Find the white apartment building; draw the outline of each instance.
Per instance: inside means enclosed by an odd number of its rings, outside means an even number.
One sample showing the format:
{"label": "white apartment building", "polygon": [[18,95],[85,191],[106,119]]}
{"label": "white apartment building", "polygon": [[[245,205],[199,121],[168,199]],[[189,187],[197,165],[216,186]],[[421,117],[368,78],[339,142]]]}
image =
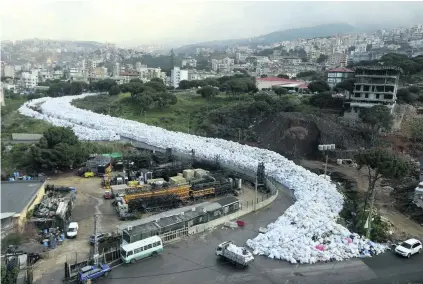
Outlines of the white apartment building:
{"label": "white apartment building", "polygon": [[217,78],[218,76],[216,73],[212,72],[203,71],[193,70],[188,70],[188,79],[189,81],[198,80],[203,80],[207,78]]}
{"label": "white apartment building", "polygon": [[29,89],[36,87],[38,83],[38,72],[34,71],[30,72],[22,72],[21,77],[20,85],[24,88]]}
{"label": "white apartment building", "polygon": [[197,60],[193,58],[189,57],[182,59],[182,67],[189,67],[196,68],[197,64]]}
{"label": "white apartment building", "polygon": [[5,66],[2,66],[1,72],[1,76],[4,77],[12,77],[12,79],[15,75],[15,71],[14,66],[7,65],[3,65]]}
{"label": "white apartment building", "polygon": [[228,57],[225,58],[221,60],[213,59],[212,60],[212,70],[217,72],[224,73],[229,73],[233,71],[234,69],[235,60]]}
{"label": "white apartment building", "polygon": [[170,81],[170,85],[176,88],[179,86],[180,81],[184,80],[188,80],[188,70],[181,70],[180,67],[174,67],[171,71]]}
{"label": "white apartment building", "polygon": [[38,73],[38,81],[41,82],[45,82],[47,80],[52,80],[53,78],[53,76],[51,72],[47,70],[40,70]]}

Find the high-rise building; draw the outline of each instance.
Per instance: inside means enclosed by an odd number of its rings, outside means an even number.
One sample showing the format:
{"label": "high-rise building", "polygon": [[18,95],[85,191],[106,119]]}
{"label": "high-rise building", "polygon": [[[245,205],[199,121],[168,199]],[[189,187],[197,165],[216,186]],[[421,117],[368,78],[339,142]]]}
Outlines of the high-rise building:
{"label": "high-rise building", "polygon": [[175,88],[179,87],[179,85],[180,81],[184,80],[188,80],[188,70],[181,70],[180,67],[174,67],[171,71],[170,81],[170,85],[174,87]]}

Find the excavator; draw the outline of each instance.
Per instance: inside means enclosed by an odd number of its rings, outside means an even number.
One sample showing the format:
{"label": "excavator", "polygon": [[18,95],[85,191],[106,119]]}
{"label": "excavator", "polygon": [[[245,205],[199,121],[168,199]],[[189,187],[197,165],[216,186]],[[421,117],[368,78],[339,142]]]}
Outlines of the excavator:
{"label": "excavator", "polygon": [[105,170],[105,173],[103,177],[102,185],[104,189],[110,189],[111,183],[112,167],[111,163]]}

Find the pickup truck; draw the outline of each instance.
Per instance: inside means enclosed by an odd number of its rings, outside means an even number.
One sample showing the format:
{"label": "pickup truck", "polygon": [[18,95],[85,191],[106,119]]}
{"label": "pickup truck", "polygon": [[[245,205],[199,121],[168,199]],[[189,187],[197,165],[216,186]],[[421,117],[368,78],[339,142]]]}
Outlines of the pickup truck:
{"label": "pickup truck", "polygon": [[237,267],[244,267],[248,266],[250,262],[254,261],[254,257],[253,257],[252,253],[245,248],[236,246],[232,241],[222,242],[217,248],[216,251],[216,255],[229,261],[230,262],[234,263]]}

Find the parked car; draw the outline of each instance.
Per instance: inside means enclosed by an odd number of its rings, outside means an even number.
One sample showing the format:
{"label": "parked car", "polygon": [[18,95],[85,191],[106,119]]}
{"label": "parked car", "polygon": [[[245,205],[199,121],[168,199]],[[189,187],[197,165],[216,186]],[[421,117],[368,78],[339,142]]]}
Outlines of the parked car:
{"label": "parked car", "polygon": [[[97,242],[100,243],[104,242],[105,241],[113,235],[110,233],[98,233],[97,236]],[[94,235],[91,235],[89,239],[90,244],[94,244],[95,242],[95,240]]]}
{"label": "parked car", "polygon": [[94,280],[103,277],[107,277],[111,269],[108,264],[101,264],[103,265],[86,266],[82,268],[81,269],[78,274],[78,279],[81,283],[85,283],[89,280]]}
{"label": "parked car", "polygon": [[104,198],[107,199],[111,199],[111,192],[109,191],[105,191],[104,194]]}
{"label": "parked car", "polygon": [[66,233],[68,238],[76,238],[76,235],[77,237],[79,227],[77,222],[71,222],[68,227],[67,233]]}
{"label": "parked car", "polygon": [[416,239],[409,239],[396,246],[395,251],[395,253],[406,257],[409,258],[413,255],[419,253],[421,253],[422,249],[422,242]]}

